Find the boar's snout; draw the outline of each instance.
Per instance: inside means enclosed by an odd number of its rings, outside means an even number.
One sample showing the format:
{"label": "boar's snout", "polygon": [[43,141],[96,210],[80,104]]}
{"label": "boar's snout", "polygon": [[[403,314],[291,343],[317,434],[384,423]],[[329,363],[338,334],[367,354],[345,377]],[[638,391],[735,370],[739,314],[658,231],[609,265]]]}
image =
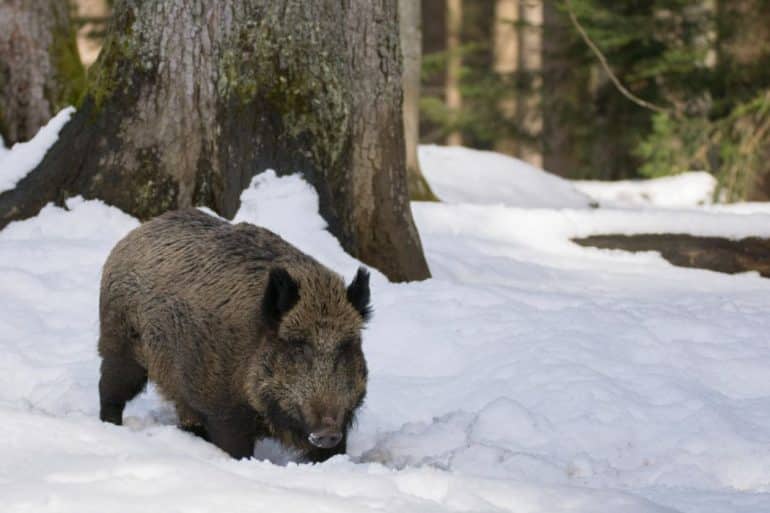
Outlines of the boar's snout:
{"label": "boar's snout", "polygon": [[327,449],[332,448],[338,445],[342,439],[342,433],[338,431],[321,430],[323,431],[314,432],[309,435],[308,439],[314,446]]}
{"label": "boar's snout", "polygon": [[308,441],[316,447],[328,449],[337,446],[341,441],[343,436],[341,431],[332,417],[327,416],[322,419],[320,427],[312,431],[308,437]]}

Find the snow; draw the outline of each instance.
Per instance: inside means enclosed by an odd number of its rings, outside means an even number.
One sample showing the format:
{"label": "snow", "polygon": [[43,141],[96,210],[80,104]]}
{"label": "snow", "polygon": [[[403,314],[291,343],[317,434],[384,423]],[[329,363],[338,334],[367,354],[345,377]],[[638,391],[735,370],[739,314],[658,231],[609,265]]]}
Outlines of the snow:
{"label": "snow", "polygon": [[57,139],[60,131],[76,110],[72,107],[67,107],[62,110],[44,126],[40,128],[35,136],[30,141],[17,143],[9,150],[5,148],[4,143],[0,137],[0,193],[14,188],[18,182],[22,179],[41,162],[46,152]]}
{"label": "snow", "polygon": [[716,212],[722,212],[742,214],[770,214],[770,202],[737,202],[739,203],[723,204],[715,204],[707,206],[708,210]]}
{"label": "snow", "polygon": [[628,180],[608,182],[598,181],[578,181],[572,182],[578,190],[586,194],[595,200],[602,206],[646,206],[669,207],[690,207],[711,204],[717,184],[716,179],[709,173],[702,171],[693,171],[670,176],[646,180]]}
{"label": "snow", "polygon": [[430,184],[434,192],[441,200],[454,203],[496,204],[530,208],[584,208],[590,205],[592,199],[580,192],[568,181],[543,171],[521,160],[493,152],[476,150],[460,147],[446,147],[431,145],[418,146],[418,154],[422,172]]}
{"label": "snow", "polygon": [[489,205],[500,205],[524,208],[583,208],[598,204],[605,207],[642,207],[647,206],[677,208],[684,208],[711,204],[716,187],[716,179],[707,172],[690,172],[650,180],[598,181],[569,181],[544,171],[518,159],[497,153],[455,146],[451,147],[424,145],[418,148],[421,170],[438,197],[444,202]]}
{"label": "snow", "polygon": [[[98,422],[97,305],[100,267],[112,246],[139,222],[102,202],[71,198],[64,209],[49,205],[35,218],[12,223],[0,232],[0,478],[0,501],[8,512],[283,511],[527,512],[750,513],[770,511],[770,378],[770,282],[752,273],[734,276],[672,266],[654,253],[634,254],[576,246],[568,238],[592,233],[670,231],[731,236],[770,235],[769,211],[750,207],[746,213],[714,208],[589,208],[566,188],[564,205],[536,203],[536,189],[507,203],[496,181],[465,196],[459,173],[436,192],[457,191],[446,203],[413,203],[413,212],[434,278],[420,283],[392,284],[376,271],[371,274],[375,314],[363,340],[370,371],[369,394],[350,439],[349,453],[319,465],[285,463],[291,456],[270,442],[258,445],[255,459],[234,462],[213,446],[175,428],[173,409],[151,388],[128,406],[123,428]],[[265,225],[350,279],[359,265],[325,229],[314,190],[298,176],[278,177],[271,170],[254,178],[235,220]],[[563,182],[536,178],[542,199],[555,202]],[[491,169],[476,152],[452,149],[471,170]]]}

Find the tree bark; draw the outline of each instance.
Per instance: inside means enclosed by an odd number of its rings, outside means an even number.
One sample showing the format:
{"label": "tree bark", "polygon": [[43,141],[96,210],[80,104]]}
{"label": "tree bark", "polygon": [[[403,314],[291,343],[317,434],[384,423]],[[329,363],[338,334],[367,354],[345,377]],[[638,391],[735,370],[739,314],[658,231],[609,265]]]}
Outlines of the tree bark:
{"label": "tree bark", "polygon": [[301,171],[318,192],[321,212],[347,252],[384,272],[392,280],[419,280],[430,276],[408,203],[402,115],[401,66],[396,0],[304,2],[300,0],[126,0],[116,5],[103,50],[91,71],[88,90],[82,106],[38,168],[7,193],[0,194],[0,224],[36,213],[45,202],[77,194],[100,199],[144,220],[171,209],[203,204],[230,218],[238,210],[240,194],[255,174],[272,167],[282,174]]}
{"label": "tree bark", "polygon": [[403,58],[403,86],[404,96],[403,107],[404,129],[406,144],[406,160],[409,197],[414,200],[428,200],[433,201],[437,199],[421,172],[417,150],[419,142],[419,100],[420,96],[422,41],[421,32],[421,4],[415,0],[399,0],[399,12],[401,43]]}
{"label": "tree bark", "polygon": [[59,0],[0,0],[0,133],[6,144],[29,140],[58,110],[77,101],[84,85],[84,72],[78,56],[74,35],[74,30],[70,22],[67,2]]}

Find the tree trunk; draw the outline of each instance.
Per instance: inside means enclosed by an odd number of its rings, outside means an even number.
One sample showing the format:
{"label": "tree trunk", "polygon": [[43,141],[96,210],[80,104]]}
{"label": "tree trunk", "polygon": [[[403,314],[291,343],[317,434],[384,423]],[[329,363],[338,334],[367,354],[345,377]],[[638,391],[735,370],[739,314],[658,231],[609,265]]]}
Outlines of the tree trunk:
{"label": "tree trunk", "polygon": [[[515,76],[519,69],[520,58],[519,29],[517,23],[519,19],[519,0],[496,0],[494,14],[493,45],[493,68],[507,88],[511,89],[515,87]],[[517,93],[504,95],[498,103],[498,109],[504,119],[508,121],[516,120],[519,99]],[[503,135],[495,140],[495,150],[509,155],[519,155],[519,144],[516,138],[509,135]]]}
{"label": "tree trunk", "polygon": [[406,144],[406,160],[408,189],[410,198],[414,200],[437,200],[421,172],[418,157],[417,149],[419,142],[419,107],[421,72],[421,59],[422,51],[420,22],[421,18],[421,8],[420,3],[414,0],[399,0],[399,11],[401,42],[403,57],[403,87],[404,95],[403,108],[404,128]]}
{"label": "tree trunk", "polygon": [[[422,25],[422,65],[424,74],[421,81],[421,110],[423,99],[435,102],[437,106],[446,105],[446,86],[445,56],[447,39],[446,34],[446,0],[421,0]],[[421,140],[431,143],[444,143],[446,135],[445,123],[424,114],[420,119],[419,131]],[[425,64],[430,58],[439,61],[433,69],[425,70]]]}
{"label": "tree trunk", "polygon": [[76,48],[73,29],[70,23],[67,2],[60,0],[0,0],[0,132],[6,144],[29,140],[58,110],[77,101],[84,85],[84,73]]}
{"label": "tree trunk", "polygon": [[501,77],[501,81],[508,84],[511,89],[515,89],[515,94],[505,97],[499,102],[498,107],[503,117],[515,123],[519,136],[515,137],[505,136],[496,141],[495,149],[500,152],[516,156],[536,166],[542,166],[542,152],[540,142],[543,123],[540,96],[542,88],[541,67],[542,23],[543,7],[542,2],[534,0],[496,0],[495,5],[494,34],[494,69]]}
{"label": "tree trunk", "polygon": [[578,178],[577,171],[581,169],[580,116],[587,108],[591,100],[588,89],[590,74],[590,69],[572,57],[573,29],[566,14],[560,10],[555,2],[545,1],[543,5],[543,99],[542,105],[543,127],[543,162],[546,170],[568,178]]}
{"label": "tree trunk", "polygon": [[[462,97],[460,87],[460,81],[462,64],[461,47],[462,13],[462,0],[447,0],[446,7],[446,31],[447,67],[445,87],[446,104],[449,111],[456,121],[459,117],[462,106]],[[456,127],[447,135],[447,145],[462,145],[462,134]]]}
{"label": "tree trunk", "polygon": [[144,220],[171,209],[203,204],[230,218],[239,208],[239,195],[253,175],[271,167],[282,173],[302,172],[318,191],[322,215],[347,252],[384,272],[392,281],[428,278],[429,274],[407,199],[404,138],[401,111],[401,65],[396,0],[358,1],[245,0],[126,0],[116,5],[103,49],[92,70],[84,103],[41,164],[12,191],[0,195],[0,223],[35,214],[45,202],[77,194],[100,199]]}
{"label": "tree trunk", "polygon": [[520,39],[519,68],[526,78],[527,88],[520,93],[521,98],[518,103],[517,118],[517,125],[520,131],[525,135],[520,146],[519,158],[537,167],[542,167],[543,163],[541,143],[543,119],[541,102],[542,84],[541,70],[542,66],[542,40],[543,2],[539,0],[521,0],[519,16],[522,23],[519,30]]}

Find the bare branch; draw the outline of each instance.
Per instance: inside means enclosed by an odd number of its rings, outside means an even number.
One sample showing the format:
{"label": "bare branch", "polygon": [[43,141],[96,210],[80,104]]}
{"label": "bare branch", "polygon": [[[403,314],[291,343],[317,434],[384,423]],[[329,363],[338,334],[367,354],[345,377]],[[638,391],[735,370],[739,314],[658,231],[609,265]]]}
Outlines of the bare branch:
{"label": "bare branch", "polygon": [[671,113],[670,110],[659,106],[642,99],[635,95],[624,86],[610,67],[606,58],[598,47],[591,39],[584,28],[580,23],[574,11],[571,0],[565,0],[568,14],[572,23],[579,33],[584,41],[596,56],[612,82],[619,91],[622,94],[628,99],[639,106],[655,112],[667,113]]}

